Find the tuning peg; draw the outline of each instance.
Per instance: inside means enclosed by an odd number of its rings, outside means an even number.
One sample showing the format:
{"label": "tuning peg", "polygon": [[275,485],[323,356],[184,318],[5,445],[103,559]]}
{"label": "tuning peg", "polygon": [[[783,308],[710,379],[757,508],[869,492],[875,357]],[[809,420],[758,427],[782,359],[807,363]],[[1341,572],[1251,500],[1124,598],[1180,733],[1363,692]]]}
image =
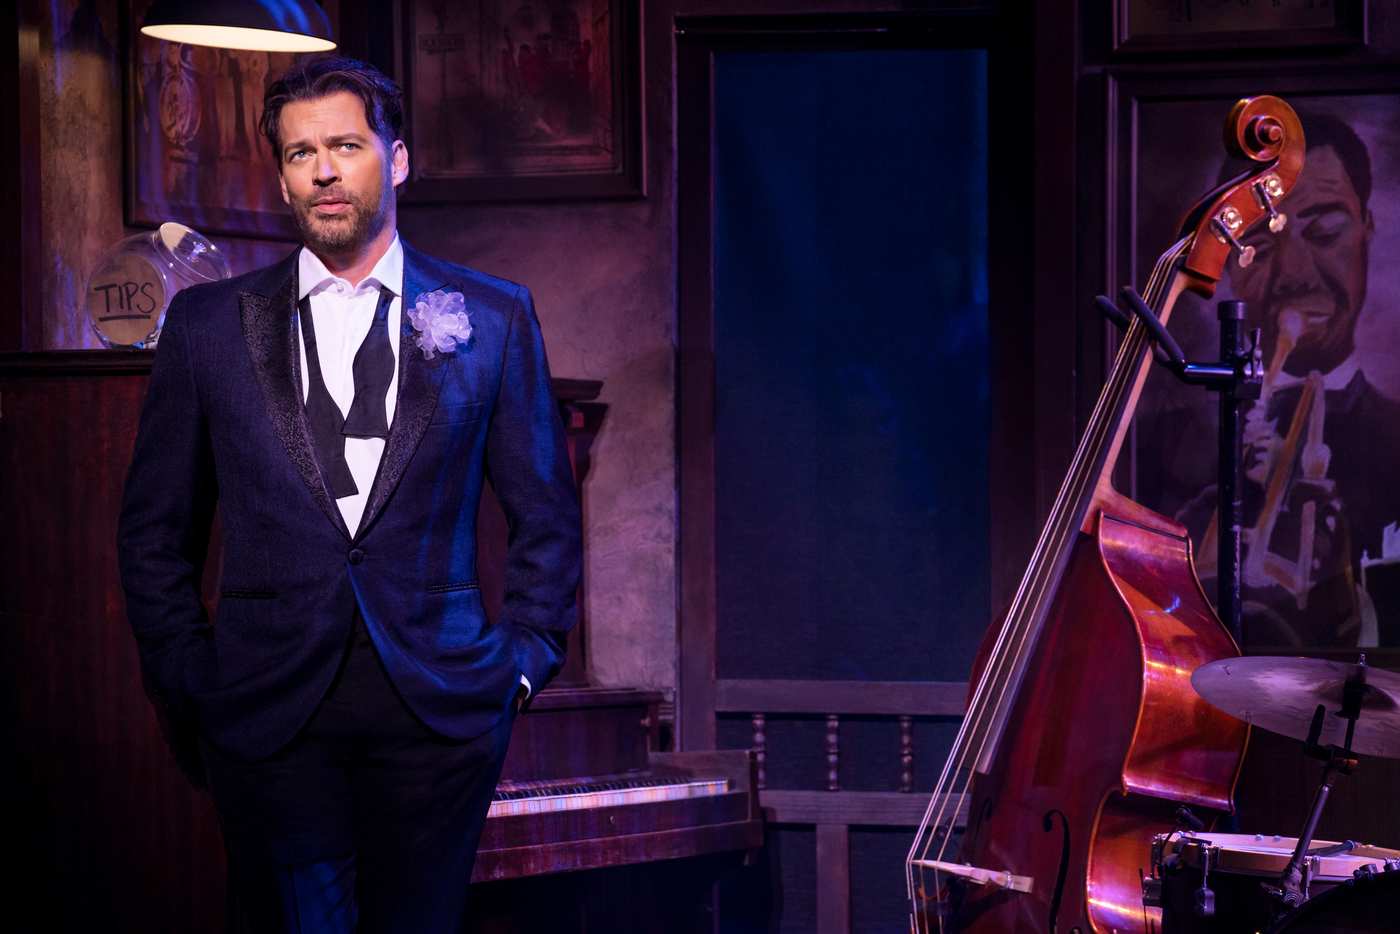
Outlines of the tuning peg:
{"label": "tuning peg", "polygon": [[1241,226],[1243,222],[1238,210],[1231,206],[1227,206],[1211,221],[1211,225],[1218,239],[1234,248],[1238,252],[1237,263],[1242,268],[1246,268],[1253,262],[1255,254],[1255,247],[1242,245],[1236,237],[1235,233]]}
{"label": "tuning peg", "polygon": [[1254,193],[1261,206],[1267,211],[1269,216],[1268,227],[1271,232],[1278,233],[1284,229],[1288,219],[1286,215],[1278,211],[1274,205],[1274,201],[1281,198],[1284,193],[1282,183],[1277,175],[1271,175],[1257,182],[1252,187]]}

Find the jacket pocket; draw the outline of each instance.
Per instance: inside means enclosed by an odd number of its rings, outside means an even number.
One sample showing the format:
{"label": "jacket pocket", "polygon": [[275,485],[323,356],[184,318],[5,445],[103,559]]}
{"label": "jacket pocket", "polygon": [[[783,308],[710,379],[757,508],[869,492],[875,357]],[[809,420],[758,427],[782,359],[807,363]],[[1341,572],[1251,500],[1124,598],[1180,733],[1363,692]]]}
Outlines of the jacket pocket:
{"label": "jacket pocket", "polygon": [[429,427],[451,426],[468,424],[477,421],[481,416],[484,410],[484,403],[477,402],[467,403],[442,403],[437,406],[429,423]]}
{"label": "jacket pocket", "polygon": [[426,589],[428,593],[442,593],[469,590],[476,590],[479,588],[478,581],[474,580],[429,585]]}
{"label": "jacket pocket", "polygon": [[275,599],[278,595],[276,591],[248,589],[229,588],[220,590],[220,598],[261,600]]}

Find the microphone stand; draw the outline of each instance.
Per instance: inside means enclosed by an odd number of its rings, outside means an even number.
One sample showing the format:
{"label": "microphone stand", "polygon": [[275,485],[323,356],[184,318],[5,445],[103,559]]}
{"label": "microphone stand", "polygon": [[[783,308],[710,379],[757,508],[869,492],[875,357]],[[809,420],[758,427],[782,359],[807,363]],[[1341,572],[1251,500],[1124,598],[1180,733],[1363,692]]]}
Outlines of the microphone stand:
{"label": "microphone stand", "polygon": [[1126,312],[1105,296],[1096,297],[1096,306],[1113,323],[1126,331],[1131,315],[1141,319],[1149,335],[1157,361],[1184,383],[1202,386],[1219,394],[1218,473],[1217,612],[1239,647],[1244,645],[1240,588],[1243,499],[1242,407],[1245,402],[1259,398],[1263,375],[1259,328],[1250,330],[1250,347],[1243,344],[1244,301],[1232,300],[1219,302],[1217,313],[1220,329],[1220,360],[1208,362],[1187,362],[1182,350],[1138,293],[1130,285],[1120,291],[1127,308]]}
{"label": "microphone stand", "polygon": [[1221,361],[1232,370],[1231,378],[1214,387],[1219,394],[1218,468],[1219,472],[1218,504],[1220,533],[1217,537],[1217,611],[1239,646],[1245,646],[1242,617],[1241,582],[1241,532],[1243,524],[1243,463],[1241,410],[1245,401],[1259,399],[1263,373],[1259,329],[1252,330],[1250,347],[1246,349],[1243,342],[1242,325],[1245,314],[1245,302],[1235,300],[1219,302],[1217,311],[1220,328]]}

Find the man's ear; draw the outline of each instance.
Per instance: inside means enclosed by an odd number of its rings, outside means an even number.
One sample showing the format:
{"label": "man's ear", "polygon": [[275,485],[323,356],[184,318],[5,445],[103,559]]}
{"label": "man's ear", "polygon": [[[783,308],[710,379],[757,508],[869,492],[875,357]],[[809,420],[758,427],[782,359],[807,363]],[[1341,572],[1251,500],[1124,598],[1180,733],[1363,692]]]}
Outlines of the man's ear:
{"label": "man's ear", "polygon": [[289,205],[291,201],[284,176],[279,166],[278,177],[279,185],[282,197],[285,203]]}
{"label": "man's ear", "polygon": [[392,145],[391,150],[392,184],[396,188],[406,181],[409,171],[409,160],[406,145],[401,139],[396,139]]}

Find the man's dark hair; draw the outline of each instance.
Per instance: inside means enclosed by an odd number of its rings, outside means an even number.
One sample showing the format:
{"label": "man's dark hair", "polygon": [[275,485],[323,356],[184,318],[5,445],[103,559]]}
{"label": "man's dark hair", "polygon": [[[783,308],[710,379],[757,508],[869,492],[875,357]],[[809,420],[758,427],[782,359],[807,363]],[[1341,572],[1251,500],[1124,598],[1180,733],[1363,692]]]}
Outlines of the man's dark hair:
{"label": "man's dark hair", "polygon": [[1299,118],[1304,130],[1308,150],[1329,147],[1333,149],[1351,180],[1358,197],[1363,217],[1366,211],[1372,188],[1372,167],[1367,147],[1354,130],[1346,122],[1331,114],[1300,110]]}
{"label": "man's dark hair", "polygon": [[361,99],[369,126],[389,147],[399,138],[403,122],[403,94],[397,83],[370,64],[342,56],[320,56],[299,62],[267,87],[264,97],[264,107],[258,127],[269,143],[274,159],[281,162],[280,115],[283,107],[289,102],[318,99],[339,92],[350,92]]}

